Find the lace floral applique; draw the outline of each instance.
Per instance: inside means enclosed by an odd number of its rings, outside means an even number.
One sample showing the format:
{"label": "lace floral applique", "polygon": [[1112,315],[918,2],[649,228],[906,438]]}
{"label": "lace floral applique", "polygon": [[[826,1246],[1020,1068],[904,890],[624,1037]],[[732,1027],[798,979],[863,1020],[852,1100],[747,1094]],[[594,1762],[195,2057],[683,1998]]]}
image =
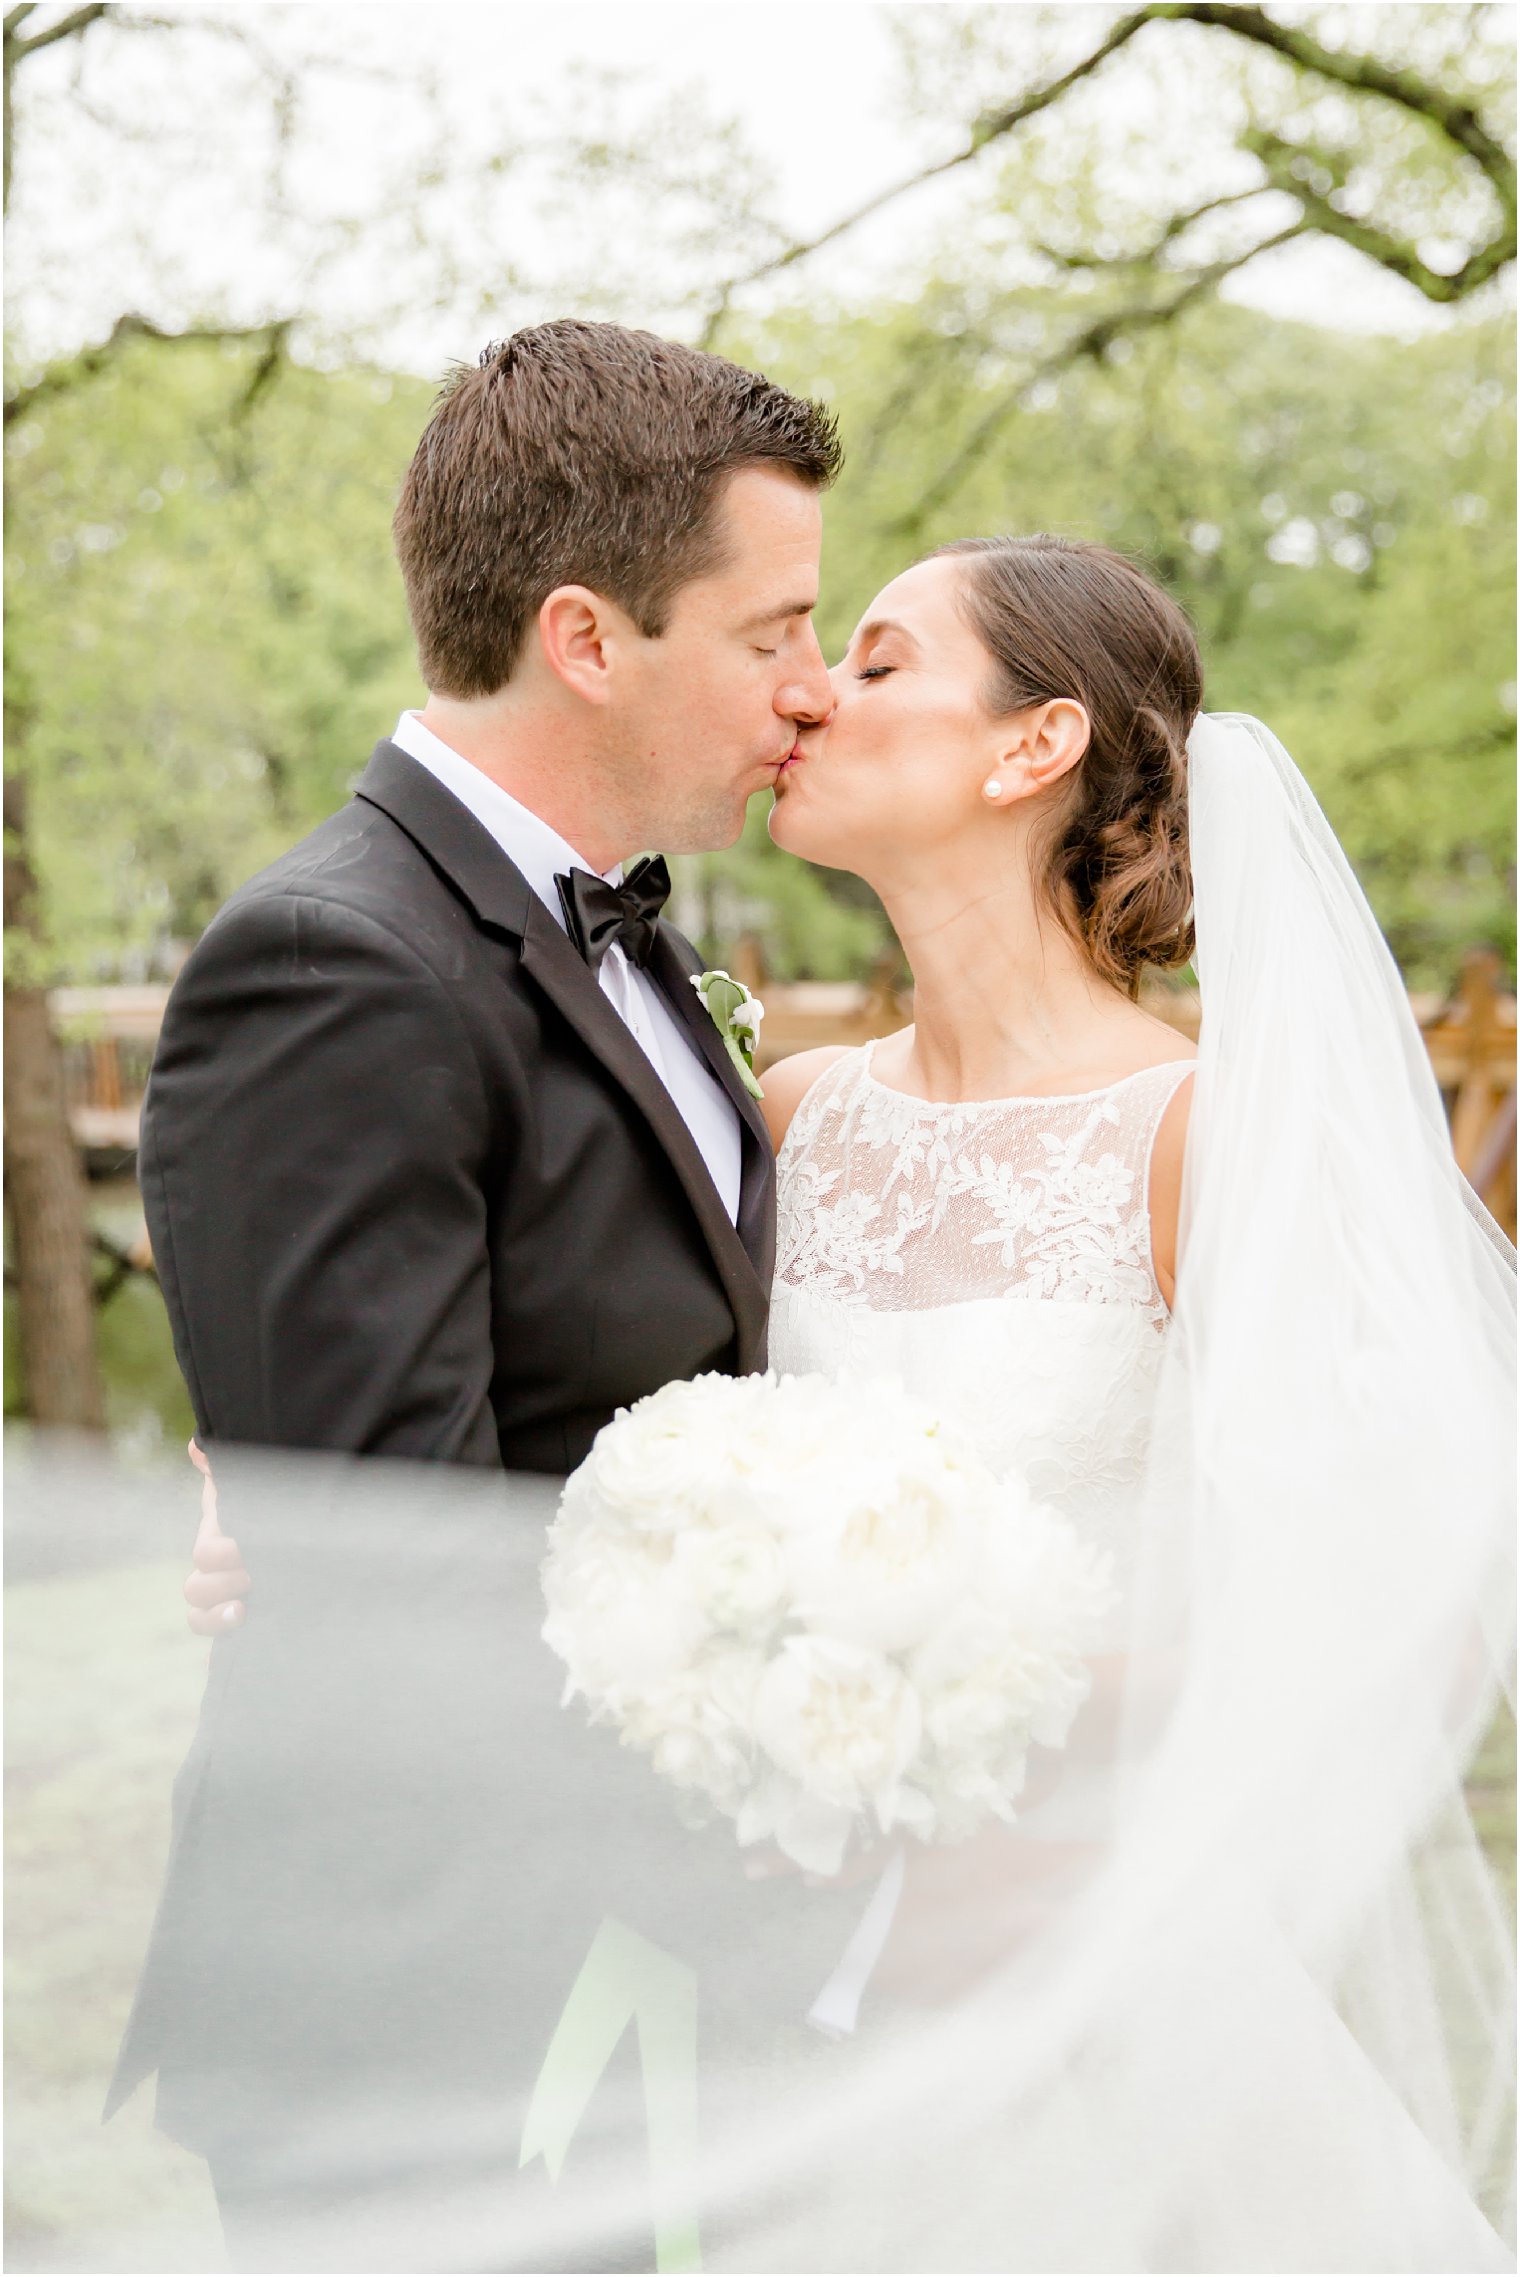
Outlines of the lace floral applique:
{"label": "lace floral applique", "polygon": [[875,1086],[862,1092],[853,1132],[854,1143],[863,1148],[893,1150],[893,1159],[881,1182],[884,1193],[903,1180],[916,1180],[920,1174],[931,1180],[939,1178],[950,1166],[954,1147],[969,1119],[964,1110],[937,1108]]}
{"label": "lace floral applique", "polygon": [[[915,1206],[910,1196],[901,1191],[886,1224],[880,1223],[888,1206],[858,1189],[847,1191],[835,1202],[827,1199],[839,1174],[808,1174],[794,1173],[789,1219],[788,1278],[826,1293],[863,1292],[868,1274],[904,1275],[903,1246],[924,1222],[928,1206]],[[802,1214],[806,1222],[798,1226],[794,1212]]]}
{"label": "lace floral applique", "polygon": [[1151,1261],[1146,1175],[1155,1129],[1186,1068],[1174,1062],[1086,1096],[942,1104],[914,1099],[875,1082],[867,1050],[844,1055],[807,1094],[783,1149],[779,1281],[845,1301],[915,1309],[990,1297],[1119,1305],[1139,1309],[1158,1327],[1167,1317]]}
{"label": "lace floral applique", "polygon": [[[973,1247],[997,1246],[1001,1265],[1018,1278],[1007,1294],[1058,1298],[1064,1294],[1083,1299],[1149,1305],[1155,1293],[1149,1258],[1149,1213],[1134,1207],[1137,1170],[1111,1151],[1091,1158],[1092,1129],[1086,1125],[1064,1138],[1047,1130],[1039,1136],[1045,1162],[1029,1167],[983,1155],[975,1169],[963,1158],[957,1166],[957,1189],[983,1203],[995,1222],[970,1237]],[[1099,1113],[1102,1121],[1116,1124],[1120,1117],[1107,1102]]]}

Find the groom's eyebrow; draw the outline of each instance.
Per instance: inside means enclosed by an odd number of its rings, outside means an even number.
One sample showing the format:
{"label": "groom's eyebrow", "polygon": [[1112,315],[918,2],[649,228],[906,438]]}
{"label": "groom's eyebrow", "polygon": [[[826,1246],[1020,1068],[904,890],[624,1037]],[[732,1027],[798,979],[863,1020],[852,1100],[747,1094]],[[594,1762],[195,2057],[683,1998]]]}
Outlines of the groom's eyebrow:
{"label": "groom's eyebrow", "polygon": [[815,597],[784,602],[770,607],[746,620],[744,629],[751,629],[786,619],[809,616],[817,605]]}

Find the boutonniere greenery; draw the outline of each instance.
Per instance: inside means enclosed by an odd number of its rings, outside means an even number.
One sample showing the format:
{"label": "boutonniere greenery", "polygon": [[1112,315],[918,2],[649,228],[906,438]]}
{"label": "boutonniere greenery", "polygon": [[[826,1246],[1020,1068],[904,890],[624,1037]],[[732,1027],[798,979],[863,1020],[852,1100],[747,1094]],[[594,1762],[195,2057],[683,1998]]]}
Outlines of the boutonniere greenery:
{"label": "boutonniere greenery", "polygon": [[764,1005],[742,984],[721,968],[692,976],[692,984],[717,1028],[735,1068],[748,1093],[757,1100],[763,1098],[762,1088],[754,1073],[754,1057]]}

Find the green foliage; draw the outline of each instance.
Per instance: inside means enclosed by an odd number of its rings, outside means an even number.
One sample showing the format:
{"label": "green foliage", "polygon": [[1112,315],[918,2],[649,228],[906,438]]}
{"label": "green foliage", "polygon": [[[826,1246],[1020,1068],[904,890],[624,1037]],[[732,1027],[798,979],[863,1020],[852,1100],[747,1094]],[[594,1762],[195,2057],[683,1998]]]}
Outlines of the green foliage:
{"label": "green foliage", "polygon": [[[956,535],[1047,530],[1099,539],[1145,561],[1193,615],[1204,651],[1210,708],[1252,710],[1274,725],[1322,797],[1413,985],[1441,985],[1472,942],[1491,941],[1513,961],[1514,480],[1512,343],[1507,323],[1476,321],[1412,344],[1287,325],[1239,307],[1206,303],[1171,326],[1029,388],[1023,376],[1072,325],[1059,297],[1032,293],[1001,301],[993,318],[968,326],[960,296],[842,323],[826,346],[797,318],[745,346],[776,378],[803,384],[831,372],[851,455],[829,510],[820,630],[828,655],[839,655],[873,592],[907,560]],[[928,513],[922,503],[952,460],[967,458],[963,474]],[[965,440],[984,431],[985,445],[968,459]]]}
{"label": "green foliage", "polygon": [[230,890],[335,806],[415,685],[408,628],[387,532],[394,493],[428,406],[425,386],[358,371],[327,375],[295,369],[246,406],[251,353],[141,345],[97,378],[42,406],[21,425],[11,448],[8,643],[14,673],[12,759],[31,777],[34,850],[59,977],[111,977],[143,971],[171,940],[192,941]]}
{"label": "green foliage", "polygon": [[[1513,378],[1507,326],[1477,319],[1415,344],[1342,336],[1216,303],[1030,387],[1028,372],[1073,330],[1071,295],[1040,288],[972,301],[947,281],[915,302],[835,317],[789,311],[728,348],[778,378],[834,398],[850,456],[829,508],[820,635],[833,658],[876,587],[934,542],[973,531],[1050,529],[1100,538],[1146,560],[1195,616],[1214,707],[1256,710],[1275,725],[1318,788],[1413,983],[1441,984],[1473,940],[1511,950]],[[227,892],[341,801],[373,742],[419,690],[387,529],[396,487],[428,408],[426,386],[365,371],[289,370],[247,407],[251,353],[144,345],[20,423],[13,451],[10,573],[12,753],[32,779],[36,854],[57,978],[131,977],[198,932]],[[875,899],[853,879],[812,871],[771,848],[757,808],[737,848],[677,863],[678,913],[717,964],[754,932],[777,975],[861,976],[891,944]]]}
{"label": "green foliage", "polygon": [[[185,1446],[195,1426],[188,1395],[176,1361],[164,1301],[156,1280],[134,1272],[96,1310],[96,1345],[106,1390],[107,1424],[115,1442],[145,1456],[164,1448],[178,1451]],[[7,1422],[24,1418],[15,1295],[7,1290],[4,1300],[4,1414]]]}

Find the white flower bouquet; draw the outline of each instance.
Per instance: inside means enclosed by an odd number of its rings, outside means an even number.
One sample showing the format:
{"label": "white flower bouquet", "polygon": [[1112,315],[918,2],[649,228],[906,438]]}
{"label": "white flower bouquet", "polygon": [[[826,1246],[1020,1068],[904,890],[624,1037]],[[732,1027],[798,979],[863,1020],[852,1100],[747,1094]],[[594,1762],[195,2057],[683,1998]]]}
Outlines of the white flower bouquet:
{"label": "white flower bouquet", "polygon": [[712,1375],[669,1385],[613,1419],[566,1485],[542,1573],[549,1612],[542,1635],[566,1666],[565,1703],[583,1696],[594,1721],[612,1722],[678,1791],[689,1819],[730,1816],[742,1844],[770,1838],[798,1865],[824,1874],[838,1870],[851,1837],[906,1829],[925,1841],[964,1839],[992,1818],[1012,1820],[1031,1742],[1060,1747],[1089,1688],[1087,1661],[1114,1598],[1108,1558],[1093,1552],[1016,1480],[994,1477],[932,1412],[890,1383]]}

